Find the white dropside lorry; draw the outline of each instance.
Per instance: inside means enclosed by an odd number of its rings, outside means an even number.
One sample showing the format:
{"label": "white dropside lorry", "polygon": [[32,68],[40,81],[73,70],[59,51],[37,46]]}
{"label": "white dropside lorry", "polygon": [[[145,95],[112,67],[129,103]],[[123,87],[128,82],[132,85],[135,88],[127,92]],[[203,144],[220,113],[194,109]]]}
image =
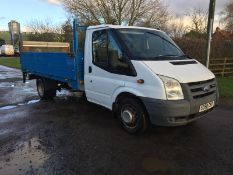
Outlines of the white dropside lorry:
{"label": "white dropside lorry", "polygon": [[215,75],[198,61],[188,57],[182,51],[166,33],[162,31],[149,28],[117,26],[111,25],[90,26],[85,29],[85,43],[82,48],[77,48],[77,27],[74,22],[74,48],[72,54],[66,53],[51,53],[21,52],[21,59],[22,69],[25,78],[27,74],[32,78],[36,78],[38,92],[41,98],[51,98],[56,95],[56,91],[61,87],[68,87],[75,90],[85,92],[87,100],[105,107],[113,111],[121,122],[124,129],[130,133],[136,133],[145,131],[149,124],[168,126],[172,126],[185,125],[198,119],[213,109],[218,104],[218,92]]}

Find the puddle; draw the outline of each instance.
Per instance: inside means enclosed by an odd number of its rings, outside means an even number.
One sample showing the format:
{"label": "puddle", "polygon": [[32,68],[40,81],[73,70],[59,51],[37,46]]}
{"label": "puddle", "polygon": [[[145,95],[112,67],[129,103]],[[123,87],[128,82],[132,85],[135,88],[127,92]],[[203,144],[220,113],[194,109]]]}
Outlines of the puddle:
{"label": "puddle", "polygon": [[18,106],[12,105],[8,106],[0,107],[0,110],[6,110],[16,108]]}
{"label": "puddle", "polygon": [[0,76],[0,80],[1,80],[9,78],[16,78],[14,77],[21,78],[22,76],[22,74],[20,70],[10,68],[3,66],[0,65],[1,71]]}
{"label": "puddle", "polygon": [[40,168],[43,164],[49,157],[43,150],[43,146],[41,145],[39,140],[37,138],[33,138],[28,141],[20,144],[19,145],[17,150],[5,155],[3,159],[1,157],[0,164],[0,174],[4,175],[23,174],[37,174],[38,168]]}
{"label": "puddle", "polygon": [[0,107],[0,111],[3,110],[7,110],[15,108],[19,106],[23,106],[29,104],[34,104],[39,102],[41,100],[31,100],[29,101],[24,103],[20,103],[15,105],[11,105]]}
{"label": "puddle", "polygon": [[[82,96],[82,93],[75,92],[71,92],[64,90],[60,92],[57,92],[57,97],[60,97],[62,99],[63,97],[66,101],[67,100],[70,98],[74,98],[72,97],[79,99],[77,98]],[[0,107],[0,111],[5,110],[13,109],[17,107],[26,105],[33,104],[40,102],[40,100],[38,99],[33,99],[35,100],[31,100],[26,102],[21,102],[17,104],[9,105]],[[33,94],[33,92],[30,93]],[[28,88],[27,90],[29,90]],[[37,95],[37,92],[36,93]]]}
{"label": "puddle", "polygon": [[28,82],[30,81],[23,83],[23,81],[16,79],[8,80],[10,79],[5,79],[4,81],[0,81],[1,85],[0,83],[0,87],[5,88],[20,88],[27,89],[27,88],[31,90],[33,88],[35,91],[35,82],[32,81]]}
{"label": "puddle", "polygon": [[0,129],[0,136],[3,136],[11,132],[13,130],[9,129]]}
{"label": "puddle", "polygon": [[27,104],[33,104],[39,102],[41,100],[31,100],[26,103]]}
{"label": "puddle", "polygon": [[153,157],[148,157],[144,159],[142,163],[142,166],[145,171],[150,173],[161,172],[170,172],[174,169],[174,165],[170,162],[169,161],[161,160],[157,158]]}

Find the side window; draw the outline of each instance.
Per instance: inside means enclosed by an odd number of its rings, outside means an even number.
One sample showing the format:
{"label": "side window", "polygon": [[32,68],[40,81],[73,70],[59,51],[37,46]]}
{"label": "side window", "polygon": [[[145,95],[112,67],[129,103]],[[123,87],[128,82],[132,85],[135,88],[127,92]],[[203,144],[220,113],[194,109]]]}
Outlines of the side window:
{"label": "side window", "polygon": [[109,30],[101,30],[93,32],[92,41],[93,53],[93,64],[109,72],[120,74],[129,74],[130,72],[130,67],[127,62],[125,54],[123,52]]}
{"label": "side window", "polygon": [[107,66],[108,64],[108,42],[107,31],[105,30],[101,30],[99,31],[95,31],[93,34],[92,40],[93,54],[93,63],[97,65]]}
{"label": "side window", "polygon": [[108,38],[108,54],[109,64],[112,70],[119,71],[129,69],[129,68],[128,64],[127,64],[122,51],[114,39],[111,34],[110,34]]}

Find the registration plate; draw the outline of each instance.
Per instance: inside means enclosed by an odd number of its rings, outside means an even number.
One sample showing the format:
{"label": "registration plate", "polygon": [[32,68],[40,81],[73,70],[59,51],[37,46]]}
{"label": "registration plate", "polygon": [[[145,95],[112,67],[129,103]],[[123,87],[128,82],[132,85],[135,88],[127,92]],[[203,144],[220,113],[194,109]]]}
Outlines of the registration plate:
{"label": "registration plate", "polygon": [[215,103],[214,102],[214,101],[207,103],[200,106],[199,111],[199,112],[203,112],[212,108],[213,108]]}

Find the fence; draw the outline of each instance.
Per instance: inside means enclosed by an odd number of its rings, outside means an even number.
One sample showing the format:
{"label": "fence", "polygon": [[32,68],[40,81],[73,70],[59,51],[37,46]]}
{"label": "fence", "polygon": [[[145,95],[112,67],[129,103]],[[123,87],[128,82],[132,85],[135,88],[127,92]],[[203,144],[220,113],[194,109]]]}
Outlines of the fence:
{"label": "fence", "polygon": [[220,59],[220,58],[218,59],[211,59],[210,62],[210,69],[212,70],[215,75],[224,77],[225,76],[232,76],[233,74],[233,58],[224,58]]}

